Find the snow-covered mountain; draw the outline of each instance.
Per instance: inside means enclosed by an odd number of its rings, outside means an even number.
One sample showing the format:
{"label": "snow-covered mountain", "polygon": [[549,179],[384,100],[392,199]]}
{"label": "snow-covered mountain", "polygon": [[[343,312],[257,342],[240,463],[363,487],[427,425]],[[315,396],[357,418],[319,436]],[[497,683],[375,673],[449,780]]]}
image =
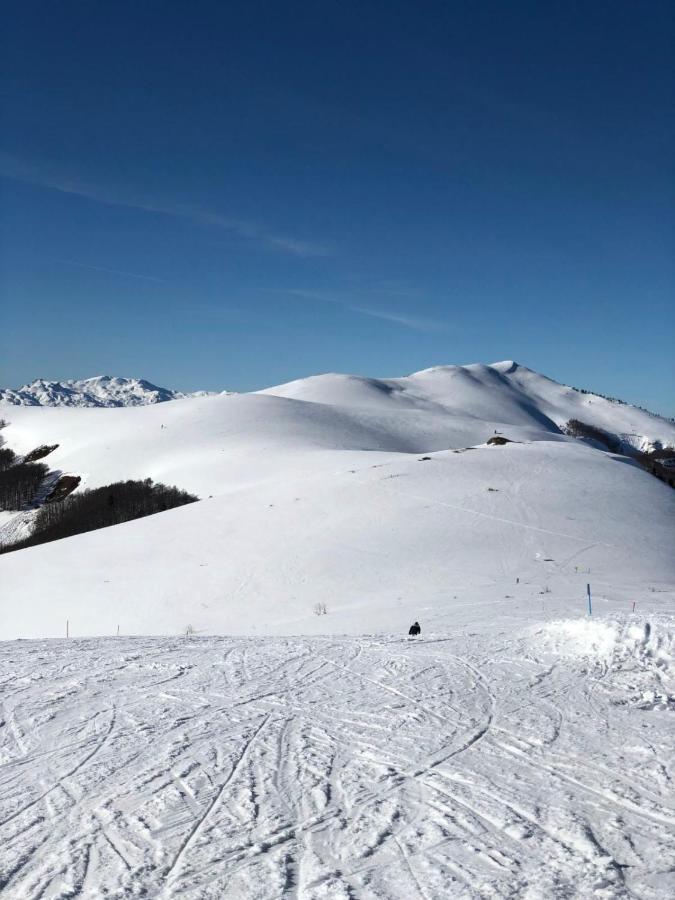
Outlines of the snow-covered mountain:
{"label": "snow-covered mountain", "polygon": [[[382,379],[333,373],[309,377],[259,391],[263,394],[353,408],[432,410],[464,415],[477,419],[543,426],[554,431],[575,418],[616,435],[628,446],[646,450],[675,443],[675,422],[626,403],[563,385],[511,360],[487,365],[439,366],[399,378]],[[230,391],[214,392],[206,391],[182,392],[159,387],[143,379],[102,376],[62,382],[39,379],[18,389],[0,389],[0,403],[24,406],[114,407],[151,405],[171,400],[222,395],[230,395]]]}
{"label": "snow-covered mountain", "polygon": [[[132,478],[151,478],[196,493],[204,502],[126,524],[0,557],[3,598],[13,615],[0,617],[0,635],[60,634],[67,608],[82,633],[107,633],[124,619],[127,632],[179,631],[186,621],[201,629],[249,632],[255,626],[280,631],[326,628],[310,611],[319,596],[334,611],[329,625],[346,631],[410,616],[412,599],[445,617],[449,598],[458,591],[478,602],[497,591],[507,594],[516,575],[543,590],[545,582],[570,596],[575,565],[591,566],[610,597],[627,596],[636,584],[675,584],[675,560],[671,540],[675,493],[630,460],[561,433],[561,427],[572,417],[625,436],[638,446],[675,445],[675,424],[633,407],[568,388],[512,363],[433,368],[404,378],[382,380],[324,374],[256,393],[196,397],[179,402],[115,409],[3,406],[4,439],[18,455],[44,444],[59,446],[45,459],[53,470],[82,476],[80,489]],[[496,431],[514,441],[503,448],[486,445]]]}
{"label": "snow-covered mountain", "polygon": [[[2,405],[2,436],[17,454],[58,443],[45,458],[52,470],[80,475],[84,488],[145,476],[198,493],[202,501],[113,527],[0,556],[0,639],[71,636],[69,640],[0,641],[3,699],[0,882],[8,896],[111,896],[279,898],[406,900],[411,897],[638,897],[661,900],[674,896],[672,734],[675,658],[675,492],[632,460],[561,432],[571,417],[601,428],[637,447],[675,444],[675,424],[626,405],[572,390],[513,363],[435,368],[393,380],[326,374],[250,394],[217,395],[122,409]],[[408,626],[417,618],[423,635],[407,640]],[[496,431],[512,442],[489,445]]]}
{"label": "snow-covered mountain", "polygon": [[486,365],[481,364],[433,367],[402,378],[375,379],[349,375],[329,374],[306,378],[260,392],[290,398],[358,408],[427,410],[465,416],[480,421],[525,425],[554,432],[566,425],[569,420],[576,419],[615,435],[627,445],[643,451],[666,445],[675,446],[675,422],[626,403],[564,385],[510,360]]}
{"label": "snow-covered mountain", "polygon": [[204,396],[209,392],[198,392],[190,394],[159,387],[143,379],[128,378],[103,375],[81,380],[68,380],[63,382],[38,379],[17,389],[8,389],[0,390],[0,402],[23,406],[112,407],[148,405],[191,396]]}

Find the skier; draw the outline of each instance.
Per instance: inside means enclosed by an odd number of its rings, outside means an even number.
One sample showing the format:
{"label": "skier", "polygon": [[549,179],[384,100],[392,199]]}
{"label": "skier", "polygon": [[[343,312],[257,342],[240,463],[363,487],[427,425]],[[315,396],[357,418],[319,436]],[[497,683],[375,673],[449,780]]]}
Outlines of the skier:
{"label": "skier", "polygon": [[411,636],[415,636],[420,634],[421,633],[421,629],[419,624],[416,620],[413,625],[410,627],[409,631],[409,635]]}

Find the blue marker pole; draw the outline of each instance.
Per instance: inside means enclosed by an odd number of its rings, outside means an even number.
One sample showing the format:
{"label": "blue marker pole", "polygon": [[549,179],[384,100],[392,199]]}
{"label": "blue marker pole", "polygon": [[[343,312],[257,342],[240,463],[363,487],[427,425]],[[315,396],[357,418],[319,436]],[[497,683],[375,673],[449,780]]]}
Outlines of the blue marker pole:
{"label": "blue marker pole", "polygon": [[592,615],[591,589],[590,584],[587,584],[588,604],[588,612],[589,616]]}

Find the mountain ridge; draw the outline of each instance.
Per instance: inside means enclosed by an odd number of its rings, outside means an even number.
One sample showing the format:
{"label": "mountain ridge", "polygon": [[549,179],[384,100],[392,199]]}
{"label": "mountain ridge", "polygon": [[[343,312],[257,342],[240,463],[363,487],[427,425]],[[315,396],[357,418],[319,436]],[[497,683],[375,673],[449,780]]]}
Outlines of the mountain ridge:
{"label": "mountain ridge", "polygon": [[117,376],[102,375],[83,379],[71,379],[63,381],[55,381],[39,378],[16,389],[0,389],[0,401],[16,406],[115,407],[148,405],[197,396],[204,396],[210,393],[203,391],[188,393],[160,387],[142,378],[130,378]]}
{"label": "mountain ridge", "polygon": [[[313,375],[237,396],[243,397],[266,396],[319,403],[340,408],[392,411],[433,412],[503,424],[534,426],[554,433],[564,431],[571,419],[607,432],[629,451],[650,452],[675,445],[675,424],[673,420],[620,400],[560,383],[511,359],[489,364],[446,365],[427,368],[402,377],[378,378],[342,373],[325,373]],[[51,407],[112,408],[154,406],[175,400],[183,401],[232,395],[230,391],[214,392],[207,391],[185,392],[160,387],[142,378],[104,376],[61,382],[39,379],[17,390],[0,390],[0,407]]]}
{"label": "mountain ridge", "polygon": [[[13,406],[118,407],[152,405],[173,400],[232,394],[229,390],[209,391],[203,390],[188,392],[162,387],[143,378],[103,375],[83,379],[51,380],[38,378],[17,388],[0,388],[0,402]],[[346,373],[330,372],[307,376],[251,392],[281,396],[295,386],[338,379],[369,384],[373,389],[388,394],[399,391],[399,384],[409,379],[459,374],[467,378],[475,378],[477,373],[488,372],[502,377],[519,376],[514,379],[518,384],[522,376],[533,376],[556,387],[637,410],[654,418],[673,423],[674,419],[617,398],[562,383],[513,360],[503,360],[489,364],[477,363],[458,365],[449,364],[429,367],[398,378],[374,378]]]}
{"label": "mountain ridge", "polygon": [[[510,611],[515,591],[528,608],[583,597],[589,574],[607,602],[624,607],[675,585],[671,535],[675,494],[636,462],[582,433],[580,440],[565,428],[571,419],[623,437],[624,447],[675,446],[675,424],[632,407],[580,392],[507,360],[503,364],[431,368],[402,378],[380,379],[334,374],[301,379],[258,392],[207,396],[114,409],[1,405],[2,438],[19,458],[45,446],[51,471],[79,477],[77,491],[145,478],[198,495],[202,502],[0,556],[4,611],[0,638],[60,635],[67,618],[79,634],[145,633],[179,633],[188,624],[198,630],[241,634],[268,627],[269,633],[346,632],[400,628],[419,614],[442,625],[464,603],[476,610],[498,599]],[[2,513],[7,544],[20,537],[28,512]],[[318,600],[329,608],[328,616],[317,617],[312,609]],[[489,445],[498,432],[504,445]]]}

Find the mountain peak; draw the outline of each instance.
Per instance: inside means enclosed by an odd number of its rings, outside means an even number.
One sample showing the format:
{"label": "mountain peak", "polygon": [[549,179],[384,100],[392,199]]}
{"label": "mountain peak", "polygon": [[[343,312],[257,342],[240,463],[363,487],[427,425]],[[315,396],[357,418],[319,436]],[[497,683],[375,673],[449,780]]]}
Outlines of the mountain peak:
{"label": "mountain peak", "polygon": [[15,390],[10,389],[0,390],[0,400],[12,405],[27,406],[113,407],[148,405],[186,397],[191,395],[157,386],[144,379],[104,375],[100,375],[80,380],[51,381],[40,378]]}
{"label": "mountain peak", "polygon": [[512,360],[507,360],[503,361],[491,363],[490,368],[497,370],[502,374],[512,374],[520,367],[518,363]]}

